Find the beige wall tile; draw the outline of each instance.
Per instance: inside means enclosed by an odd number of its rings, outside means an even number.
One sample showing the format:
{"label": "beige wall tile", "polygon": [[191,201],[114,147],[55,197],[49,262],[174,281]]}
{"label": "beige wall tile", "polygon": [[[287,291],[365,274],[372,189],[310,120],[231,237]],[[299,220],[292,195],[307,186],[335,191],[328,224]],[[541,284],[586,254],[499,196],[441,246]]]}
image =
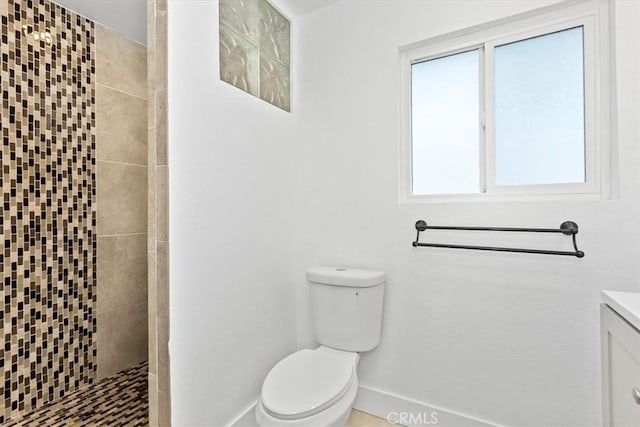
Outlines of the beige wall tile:
{"label": "beige wall tile", "polygon": [[103,312],[112,310],[132,304],[147,302],[147,265],[146,234],[132,235],[98,237],[97,304],[98,317]]}
{"label": "beige wall tile", "polygon": [[101,379],[112,375],[123,369],[130,367],[147,359],[147,302],[118,308],[111,311],[101,313],[98,317],[97,333],[98,351],[98,378]]}
{"label": "beige wall tile", "polygon": [[124,165],[102,161],[98,161],[97,172],[97,235],[133,233],[147,233],[147,168],[142,166]]}
{"label": "beige wall tile", "polygon": [[149,307],[148,311],[150,316],[157,316],[157,301],[158,297],[157,282],[157,256],[156,252],[149,251],[147,254],[148,278],[148,301]]}
{"label": "beige wall tile", "polygon": [[157,374],[157,279],[157,269],[156,256],[155,252],[148,252],[148,314],[149,318],[148,327],[148,334],[149,338],[148,346],[149,368],[149,372],[153,374]]}
{"label": "beige wall tile", "polygon": [[[147,120],[150,131],[152,128],[155,133],[156,119],[156,113],[157,103],[155,98],[156,94],[156,90],[149,90],[149,96],[151,100],[148,105],[148,116]],[[155,151],[153,153],[155,156]]]}
{"label": "beige wall tile", "polygon": [[[156,6],[155,40],[155,44],[154,47],[156,52],[163,51],[167,51],[167,33],[168,23],[167,10]],[[160,89],[157,85],[155,89]],[[157,84],[161,82],[156,81]]]}
{"label": "beige wall tile", "polygon": [[148,301],[147,262],[147,167],[147,101],[146,48],[100,25],[96,25],[96,95],[97,203],[98,260],[97,309],[98,335],[98,376],[102,378],[147,359],[149,327],[147,320]]}
{"label": "beige wall tile", "polygon": [[155,117],[156,141],[155,139],[156,151],[156,165],[159,166],[167,165],[167,96],[167,90],[161,90],[156,92],[155,98],[156,100]]}
{"label": "beige wall tile", "polygon": [[97,159],[143,165],[147,165],[147,102],[143,99],[97,84],[96,99],[96,121],[97,135],[96,139]]}
{"label": "beige wall tile", "polygon": [[156,375],[158,374],[158,357],[157,334],[157,316],[153,316],[149,313],[148,330],[148,350],[149,372]]}
{"label": "beige wall tile", "polygon": [[156,167],[157,178],[157,191],[156,195],[157,205],[157,241],[168,241],[169,235],[169,217],[168,219],[169,211],[168,178],[168,166]]}
{"label": "beige wall tile", "polygon": [[169,394],[164,392],[158,392],[158,425],[161,427],[171,427],[171,404]]}
{"label": "beige wall tile", "polygon": [[157,258],[157,315],[163,317],[169,317],[169,308],[170,304],[169,297],[169,263],[168,242],[157,242],[157,250],[156,254]]}
{"label": "beige wall tile", "polygon": [[150,373],[148,377],[149,403],[149,426],[153,427],[158,425],[158,411],[159,409],[158,404],[157,381],[157,376]]}
{"label": "beige wall tile", "polygon": [[96,25],[96,82],[146,99],[147,88],[146,51],[145,47],[120,35],[100,25]]}
{"label": "beige wall tile", "polygon": [[170,392],[169,359],[169,350],[168,346],[170,325],[169,327],[169,318],[158,316],[157,321],[157,328],[158,334],[157,341],[158,361],[157,359],[158,367],[158,390],[162,392]]}
{"label": "beige wall tile", "polygon": [[149,373],[156,375],[158,374],[158,358],[157,335],[157,317],[150,316],[148,324],[149,330],[148,349]]}
{"label": "beige wall tile", "polygon": [[147,89],[148,99],[150,99],[149,94],[155,87],[154,71],[155,67],[155,48],[156,8],[156,1],[148,1],[147,4]]}
{"label": "beige wall tile", "polygon": [[147,145],[148,167],[152,167],[157,165],[156,152],[156,142],[157,138],[156,133],[156,128],[155,127],[147,129]]}
{"label": "beige wall tile", "polygon": [[168,343],[169,337],[169,325],[168,240],[169,236],[168,219],[167,94],[166,46],[167,36],[167,0],[148,0],[148,9],[150,20],[147,28],[149,52],[148,62],[149,72],[148,98],[150,102],[148,108],[149,143],[148,148],[148,193],[148,232],[149,270],[149,285],[150,289],[149,308],[156,315],[149,321],[149,333],[155,336],[149,338],[149,348],[156,353],[150,355],[150,369],[155,369],[156,376],[150,377],[150,426],[170,426],[169,363]]}
{"label": "beige wall tile", "polygon": [[[157,166],[164,166],[168,165],[168,145],[167,124],[166,119],[161,119],[163,120],[158,120],[155,136],[156,140],[155,142],[156,152],[156,162]],[[164,117],[166,117],[166,110],[164,113]]]}
{"label": "beige wall tile", "polygon": [[113,263],[116,257],[116,241],[115,237],[102,237],[98,236],[97,240],[97,303],[100,307],[103,303],[104,294],[103,289],[109,289],[113,287]]}
{"label": "beige wall tile", "polygon": [[155,87],[159,90],[167,88],[167,50],[158,49],[155,54],[156,56],[154,74],[154,78],[156,82]]}
{"label": "beige wall tile", "polygon": [[148,167],[148,195],[147,204],[148,208],[147,213],[148,251],[156,251],[157,227],[157,212],[156,199],[157,189],[155,183],[156,183],[157,169],[156,167]]}

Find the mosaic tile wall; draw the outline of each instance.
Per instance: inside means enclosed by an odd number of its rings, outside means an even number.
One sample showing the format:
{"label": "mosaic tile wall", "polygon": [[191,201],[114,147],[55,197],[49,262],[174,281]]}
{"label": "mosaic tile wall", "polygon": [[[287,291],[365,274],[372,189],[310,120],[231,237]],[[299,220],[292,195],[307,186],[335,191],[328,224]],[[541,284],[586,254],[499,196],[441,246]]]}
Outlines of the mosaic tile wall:
{"label": "mosaic tile wall", "polygon": [[96,272],[96,189],[95,162],[94,23],[45,0],[0,0],[1,38],[0,48],[1,66],[0,72],[2,148],[0,156],[2,203],[0,207],[0,235],[4,249],[0,254],[0,267],[3,279],[0,283],[0,321],[4,342],[0,349],[0,394],[4,401],[4,409],[0,413],[0,424],[18,412],[32,410],[83,385],[93,383],[96,373],[96,319],[94,315]]}
{"label": "mosaic tile wall", "polygon": [[286,111],[290,111],[290,22],[265,0],[219,0],[219,23],[220,79],[225,81]]}

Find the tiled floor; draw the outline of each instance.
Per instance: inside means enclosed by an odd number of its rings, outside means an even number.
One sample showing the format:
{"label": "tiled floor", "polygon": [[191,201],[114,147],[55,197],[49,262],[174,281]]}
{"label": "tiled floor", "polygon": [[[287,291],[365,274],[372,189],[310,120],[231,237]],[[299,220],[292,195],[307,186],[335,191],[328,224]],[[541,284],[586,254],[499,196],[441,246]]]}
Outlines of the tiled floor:
{"label": "tiled floor", "polygon": [[381,427],[398,426],[397,424],[393,424],[389,423],[386,419],[381,418],[353,409],[345,427]]}
{"label": "tiled floor", "polygon": [[[2,427],[96,427],[100,426],[121,427],[148,426],[147,362],[121,372],[115,376],[103,380],[98,383],[70,394],[60,400],[14,420],[9,421]],[[357,410],[353,409],[345,427],[384,427],[395,426],[386,420]]]}
{"label": "tiled floor", "polygon": [[7,423],[5,427],[13,426],[28,427],[50,427],[85,426],[89,427],[99,426],[120,427],[147,426],[149,422],[148,418],[147,363],[145,362],[136,367],[123,371],[112,377],[103,380],[95,384],[72,393],[55,402]]}

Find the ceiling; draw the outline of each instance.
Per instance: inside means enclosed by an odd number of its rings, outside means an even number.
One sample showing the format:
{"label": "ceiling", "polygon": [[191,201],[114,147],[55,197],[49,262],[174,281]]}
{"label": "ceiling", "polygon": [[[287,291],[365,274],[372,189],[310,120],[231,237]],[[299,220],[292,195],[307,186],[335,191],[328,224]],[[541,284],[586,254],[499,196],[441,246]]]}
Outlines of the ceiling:
{"label": "ceiling", "polygon": [[[147,9],[146,0],[52,0],[62,6],[116,31],[131,39],[146,45],[146,15]],[[336,2],[337,0],[271,0],[291,18],[299,17]]]}
{"label": "ceiling", "polygon": [[146,45],[146,24],[147,0],[52,0],[56,3],[64,7],[90,19],[112,29],[126,37]]}
{"label": "ceiling", "polygon": [[290,18],[293,18],[304,15],[326,6],[336,2],[337,0],[271,0],[284,12],[290,15]]}

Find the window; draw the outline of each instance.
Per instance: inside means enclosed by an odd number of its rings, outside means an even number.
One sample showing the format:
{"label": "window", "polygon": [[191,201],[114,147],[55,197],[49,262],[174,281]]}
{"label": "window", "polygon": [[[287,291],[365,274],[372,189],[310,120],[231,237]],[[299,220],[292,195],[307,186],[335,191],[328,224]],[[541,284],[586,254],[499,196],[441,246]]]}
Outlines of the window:
{"label": "window", "polygon": [[480,135],[479,122],[479,51],[477,49],[417,63],[412,65],[412,132],[413,190],[414,194],[472,193],[479,190],[479,139]]}
{"label": "window", "polygon": [[402,83],[402,116],[403,134],[401,198],[405,200],[427,200],[431,198],[515,196],[576,195],[606,195],[609,132],[608,127],[608,12],[606,2],[590,1],[568,6],[554,6],[526,15],[468,30],[401,49]]}
{"label": "window", "polygon": [[529,185],[585,182],[585,164],[583,26],[498,46],[494,50],[494,99],[496,175],[496,185]]}

